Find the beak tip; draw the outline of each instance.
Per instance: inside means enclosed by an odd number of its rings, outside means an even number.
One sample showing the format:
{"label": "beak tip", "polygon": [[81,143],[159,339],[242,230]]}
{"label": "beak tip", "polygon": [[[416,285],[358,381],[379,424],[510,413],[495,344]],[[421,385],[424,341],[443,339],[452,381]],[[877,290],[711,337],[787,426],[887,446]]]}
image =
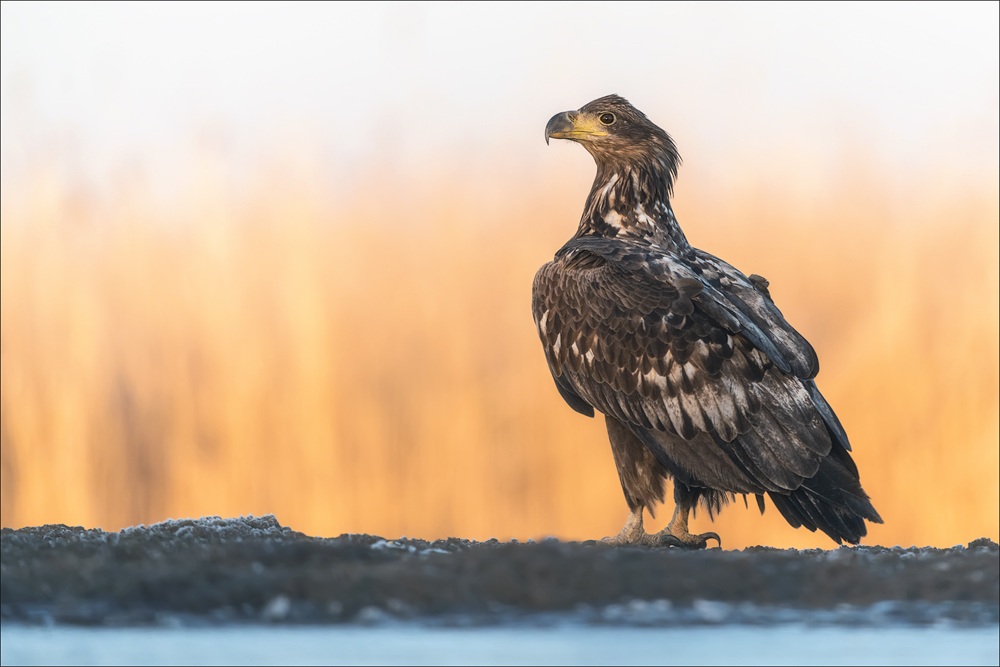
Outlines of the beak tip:
{"label": "beak tip", "polygon": [[545,136],[547,146],[551,137],[556,135],[556,138],[565,139],[570,137],[566,134],[574,130],[574,120],[576,112],[562,112],[552,117],[547,124],[545,130]]}

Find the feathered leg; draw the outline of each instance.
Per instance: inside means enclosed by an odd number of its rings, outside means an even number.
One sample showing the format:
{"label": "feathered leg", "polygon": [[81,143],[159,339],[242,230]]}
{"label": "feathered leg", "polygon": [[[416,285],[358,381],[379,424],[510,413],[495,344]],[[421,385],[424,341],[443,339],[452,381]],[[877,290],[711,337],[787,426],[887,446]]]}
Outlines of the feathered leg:
{"label": "feathered leg", "polygon": [[664,499],[664,482],[667,472],[643,443],[626,427],[613,417],[606,415],[606,422],[616,466],[629,510],[629,515],[619,535],[604,538],[602,542],[615,545],[676,546],[690,546],[670,534],[647,534],[643,527],[643,510],[649,508],[652,516],[654,506]]}

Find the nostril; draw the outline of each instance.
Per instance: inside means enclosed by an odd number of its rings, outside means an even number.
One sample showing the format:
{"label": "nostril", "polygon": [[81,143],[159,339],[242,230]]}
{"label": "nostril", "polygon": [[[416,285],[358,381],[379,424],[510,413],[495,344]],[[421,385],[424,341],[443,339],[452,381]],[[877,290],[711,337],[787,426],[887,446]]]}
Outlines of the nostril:
{"label": "nostril", "polygon": [[570,121],[574,121],[574,123],[578,116],[578,112],[572,111],[574,112],[567,112],[567,117],[568,117]]}

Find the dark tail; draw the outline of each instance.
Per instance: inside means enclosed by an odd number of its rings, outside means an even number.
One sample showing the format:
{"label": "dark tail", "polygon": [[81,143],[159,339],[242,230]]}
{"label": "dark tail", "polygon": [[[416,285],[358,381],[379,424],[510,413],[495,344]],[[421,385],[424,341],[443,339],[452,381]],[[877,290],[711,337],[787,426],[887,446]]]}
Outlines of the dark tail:
{"label": "dark tail", "polygon": [[790,525],[796,528],[802,526],[811,531],[819,529],[840,545],[844,541],[856,545],[867,533],[865,520],[879,524],[884,523],[860,484],[856,466],[847,451],[835,443],[830,455],[824,458],[816,475],[804,481],[802,486],[786,495],[774,492],[768,493],[778,510]]}

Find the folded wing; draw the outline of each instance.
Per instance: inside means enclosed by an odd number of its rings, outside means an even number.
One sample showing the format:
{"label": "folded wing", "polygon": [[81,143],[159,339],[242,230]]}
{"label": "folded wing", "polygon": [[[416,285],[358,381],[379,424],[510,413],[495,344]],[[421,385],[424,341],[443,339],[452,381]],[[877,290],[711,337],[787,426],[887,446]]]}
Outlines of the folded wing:
{"label": "folded wing", "polygon": [[816,474],[836,439],[849,448],[843,430],[811,380],[819,368],[813,348],[787,323],[772,302],[731,266],[704,253],[681,259],[664,254],[655,247],[603,238],[578,238],[570,242],[536,275],[533,292],[533,314],[549,365],[561,394],[574,409],[592,417],[594,408],[625,423],[656,453],[709,487],[736,493],[789,492]]}

